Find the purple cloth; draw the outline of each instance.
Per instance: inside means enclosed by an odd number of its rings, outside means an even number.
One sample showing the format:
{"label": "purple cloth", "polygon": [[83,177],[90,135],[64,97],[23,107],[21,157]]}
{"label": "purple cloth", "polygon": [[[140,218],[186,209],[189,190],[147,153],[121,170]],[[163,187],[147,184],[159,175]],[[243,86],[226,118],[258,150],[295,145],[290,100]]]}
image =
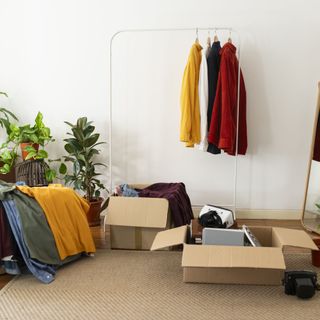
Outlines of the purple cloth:
{"label": "purple cloth", "polygon": [[185,225],[190,223],[193,218],[193,214],[189,197],[186,191],[185,185],[182,183],[157,183],[149,186],[139,191],[139,197],[158,198],[163,198],[167,199],[169,203],[169,207],[173,221],[175,227]]}
{"label": "purple cloth", "polygon": [[15,257],[18,253],[18,249],[15,241],[4,210],[2,203],[0,201],[0,260],[5,257],[13,255]]}

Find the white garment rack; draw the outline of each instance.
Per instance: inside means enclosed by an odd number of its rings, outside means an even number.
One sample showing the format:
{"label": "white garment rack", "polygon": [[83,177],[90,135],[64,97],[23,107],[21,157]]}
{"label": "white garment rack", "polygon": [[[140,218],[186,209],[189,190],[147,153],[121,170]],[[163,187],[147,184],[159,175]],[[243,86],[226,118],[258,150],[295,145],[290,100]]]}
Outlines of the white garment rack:
{"label": "white garment rack", "polygon": [[112,119],[113,97],[113,56],[112,52],[114,39],[119,35],[125,33],[136,33],[169,32],[195,32],[198,39],[198,31],[225,31],[229,32],[229,37],[231,37],[231,34],[236,34],[238,42],[237,49],[238,61],[239,61],[238,65],[237,104],[237,120],[236,149],[234,159],[234,178],[233,176],[234,184],[233,182],[234,189],[233,200],[233,204],[226,204],[225,206],[231,207],[234,213],[234,217],[236,217],[237,186],[238,154],[238,135],[239,121],[240,85],[240,71],[241,67],[240,50],[240,37],[237,31],[230,27],[190,27],[186,28],[166,28],[144,29],[126,29],[115,32],[112,36],[110,40],[110,61],[109,70],[110,74],[109,79],[110,90],[109,95],[109,169],[110,189],[110,193],[113,189],[112,164]]}

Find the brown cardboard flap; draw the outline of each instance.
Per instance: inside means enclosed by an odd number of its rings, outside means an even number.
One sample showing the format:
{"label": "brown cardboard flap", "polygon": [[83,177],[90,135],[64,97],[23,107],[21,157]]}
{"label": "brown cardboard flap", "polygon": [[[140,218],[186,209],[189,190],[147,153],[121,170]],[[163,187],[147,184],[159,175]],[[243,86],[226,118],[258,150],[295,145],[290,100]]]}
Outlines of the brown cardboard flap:
{"label": "brown cardboard flap", "polygon": [[287,246],[292,246],[311,249],[315,250],[319,250],[311,238],[306,232],[302,230],[298,230],[283,228],[274,227],[273,230],[273,236],[274,240],[273,243],[278,246],[280,247]]}
{"label": "brown cardboard flap", "polygon": [[149,198],[131,197],[110,197],[110,200],[106,219],[106,223],[110,225],[157,228],[165,228],[167,223],[168,209],[168,202],[166,199],[154,198]]}
{"label": "brown cardboard flap", "polygon": [[283,254],[281,248],[259,247],[220,246],[210,245],[186,245],[184,247],[182,259],[182,267],[224,267],[253,268],[276,269],[285,269],[285,264]]}
{"label": "brown cardboard flap", "polygon": [[151,251],[162,249],[168,247],[185,243],[187,234],[188,227],[186,226],[183,226],[171,229],[160,232],[158,232],[151,247]]}

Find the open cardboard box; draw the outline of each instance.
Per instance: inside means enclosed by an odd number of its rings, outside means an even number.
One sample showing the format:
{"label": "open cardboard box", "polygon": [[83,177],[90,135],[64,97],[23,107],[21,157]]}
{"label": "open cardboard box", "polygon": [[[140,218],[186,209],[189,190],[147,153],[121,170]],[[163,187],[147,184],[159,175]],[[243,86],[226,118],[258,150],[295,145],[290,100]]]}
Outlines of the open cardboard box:
{"label": "open cardboard box", "polygon": [[158,233],[152,245],[151,250],[156,250],[171,246],[183,244],[182,263],[184,282],[210,283],[256,284],[259,285],[281,285],[281,281],[286,267],[283,254],[283,248],[286,246],[292,246],[317,250],[316,245],[305,231],[271,227],[250,227],[250,229],[263,246],[261,247],[249,247],[187,244],[186,242],[188,231],[188,226],[183,226]]}
{"label": "open cardboard box", "polygon": [[[105,224],[110,225],[110,233],[111,249],[125,249],[148,250],[150,249],[156,235],[160,231],[170,229],[171,223],[168,200],[160,198],[126,197],[111,196],[105,221]],[[132,187],[142,187],[135,185]]]}

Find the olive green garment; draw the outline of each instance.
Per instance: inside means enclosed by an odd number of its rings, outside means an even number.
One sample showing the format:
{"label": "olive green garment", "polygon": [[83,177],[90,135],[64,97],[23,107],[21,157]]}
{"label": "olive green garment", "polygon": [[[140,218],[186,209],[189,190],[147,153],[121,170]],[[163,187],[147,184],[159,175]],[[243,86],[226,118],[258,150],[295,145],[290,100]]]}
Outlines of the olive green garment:
{"label": "olive green garment", "polygon": [[12,193],[12,198],[16,205],[20,218],[22,227],[23,237],[30,253],[30,257],[44,263],[54,265],[61,265],[62,262],[59,256],[53,235],[42,209],[35,199],[28,196],[18,190],[14,190]]}
{"label": "olive green garment", "polygon": [[54,238],[43,211],[41,207],[35,199],[16,189],[16,185],[14,184],[5,182],[0,179],[0,201],[6,199],[10,199],[15,202],[19,215],[21,223],[23,237],[29,252],[31,258],[39,260],[41,262],[53,265],[60,266],[73,261],[79,258],[82,254],[78,254],[67,257],[62,261],[58,253]]}

